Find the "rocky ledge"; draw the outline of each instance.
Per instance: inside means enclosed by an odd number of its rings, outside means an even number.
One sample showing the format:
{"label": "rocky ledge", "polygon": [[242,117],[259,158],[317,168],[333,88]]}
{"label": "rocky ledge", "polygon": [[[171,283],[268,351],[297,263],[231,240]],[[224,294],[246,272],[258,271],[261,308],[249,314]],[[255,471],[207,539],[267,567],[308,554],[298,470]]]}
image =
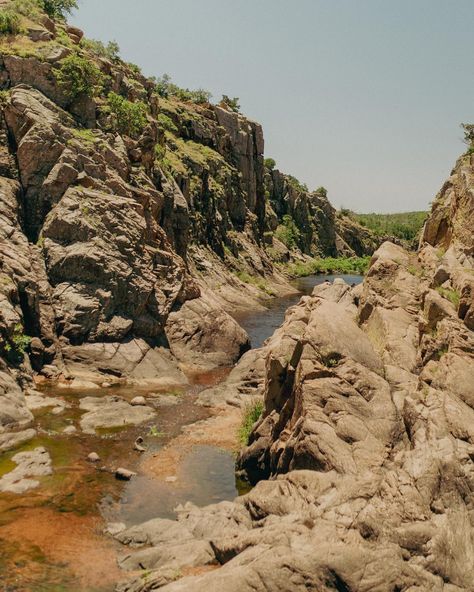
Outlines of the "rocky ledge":
{"label": "rocky ledge", "polygon": [[245,404],[246,397],[263,396],[265,409],[237,463],[240,470],[255,486],[250,493],[235,500],[201,508],[189,505],[177,508],[177,522],[157,520],[121,532],[115,537],[126,546],[145,548],[129,552],[122,562],[124,569],[146,568],[148,572],[119,588],[128,592],[163,591],[292,592],[311,590],[353,592],[471,592],[474,579],[474,342],[471,317],[474,276],[472,233],[458,209],[453,228],[444,226],[437,210],[455,202],[472,211],[472,155],[459,160],[450,180],[439,195],[417,255],[386,242],[375,252],[364,284],[352,289],[341,280],[319,286],[287,313],[285,323],[259,351],[247,353],[224,385],[201,395],[203,404]]}

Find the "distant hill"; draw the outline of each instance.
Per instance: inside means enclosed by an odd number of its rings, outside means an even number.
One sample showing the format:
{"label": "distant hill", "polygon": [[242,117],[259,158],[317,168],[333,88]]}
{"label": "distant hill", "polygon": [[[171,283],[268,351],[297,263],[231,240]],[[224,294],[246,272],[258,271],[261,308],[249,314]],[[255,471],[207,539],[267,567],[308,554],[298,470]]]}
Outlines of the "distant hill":
{"label": "distant hill", "polygon": [[421,230],[429,214],[427,211],[418,211],[389,214],[379,214],[375,213],[361,214],[344,210],[344,213],[360,224],[379,236],[393,236],[403,240],[411,241],[415,239]]}

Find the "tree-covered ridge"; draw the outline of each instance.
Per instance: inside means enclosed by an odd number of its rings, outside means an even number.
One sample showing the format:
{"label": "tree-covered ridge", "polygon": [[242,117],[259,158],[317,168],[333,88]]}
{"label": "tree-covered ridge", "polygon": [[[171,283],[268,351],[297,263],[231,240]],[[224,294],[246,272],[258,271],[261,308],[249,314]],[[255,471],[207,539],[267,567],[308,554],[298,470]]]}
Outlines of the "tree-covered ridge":
{"label": "tree-covered ridge", "polygon": [[381,214],[375,213],[361,214],[345,210],[344,213],[363,226],[379,236],[393,236],[403,240],[411,241],[415,239],[421,230],[428,215],[428,211],[418,211],[388,214]]}

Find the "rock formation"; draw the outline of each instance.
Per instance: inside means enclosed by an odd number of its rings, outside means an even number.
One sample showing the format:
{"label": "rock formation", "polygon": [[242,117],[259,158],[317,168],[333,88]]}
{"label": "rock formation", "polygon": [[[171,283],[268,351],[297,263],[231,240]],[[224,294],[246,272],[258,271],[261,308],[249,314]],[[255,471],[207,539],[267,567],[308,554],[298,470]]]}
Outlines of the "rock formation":
{"label": "rock formation", "polygon": [[[152,572],[119,588],[128,591],[288,591],[394,592],[471,592],[474,588],[474,337],[471,314],[474,264],[469,214],[474,206],[473,182],[474,156],[463,155],[435,203],[416,255],[386,241],[374,254],[364,284],[352,289],[341,280],[319,286],[288,312],[284,323],[260,350],[249,352],[236,367],[225,384],[201,394],[203,404],[243,404],[248,397],[264,396],[264,410],[238,460],[238,468],[255,486],[251,492],[231,502],[198,508],[190,504],[177,509],[178,523],[156,520],[118,534],[118,540],[133,547],[146,545],[148,549],[132,552],[125,562],[131,569],[142,562]],[[176,571],[207,565],[216,566],[205,573],[176,579]],[[165,552],[171,542],[163,537],[179,528],[179,536],[173,536],[172,554]]]}

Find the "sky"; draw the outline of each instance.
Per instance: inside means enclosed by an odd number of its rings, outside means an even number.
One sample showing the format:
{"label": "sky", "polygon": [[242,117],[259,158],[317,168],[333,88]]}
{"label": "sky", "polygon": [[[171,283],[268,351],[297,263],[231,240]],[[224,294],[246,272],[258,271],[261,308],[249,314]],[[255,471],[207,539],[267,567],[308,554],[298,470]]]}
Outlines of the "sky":
{"label": "sky", "polygon": [[474,0],[174,0],[79,0],[79,8],[69,21],[84,29],[89,38],[118,41],[123,59],[139,64],[146,76],[169,74],[178,86],[209,89],[217,102],[223,94],[239,97],[243,114],[263,124],[266,156],[274,158],[279,169],[295,176],[311,189],[325,185],[332,204],[359,212],[395,212],[427,209],[465,147],[460,122],[474,122],[474,55],[472,38]]}

